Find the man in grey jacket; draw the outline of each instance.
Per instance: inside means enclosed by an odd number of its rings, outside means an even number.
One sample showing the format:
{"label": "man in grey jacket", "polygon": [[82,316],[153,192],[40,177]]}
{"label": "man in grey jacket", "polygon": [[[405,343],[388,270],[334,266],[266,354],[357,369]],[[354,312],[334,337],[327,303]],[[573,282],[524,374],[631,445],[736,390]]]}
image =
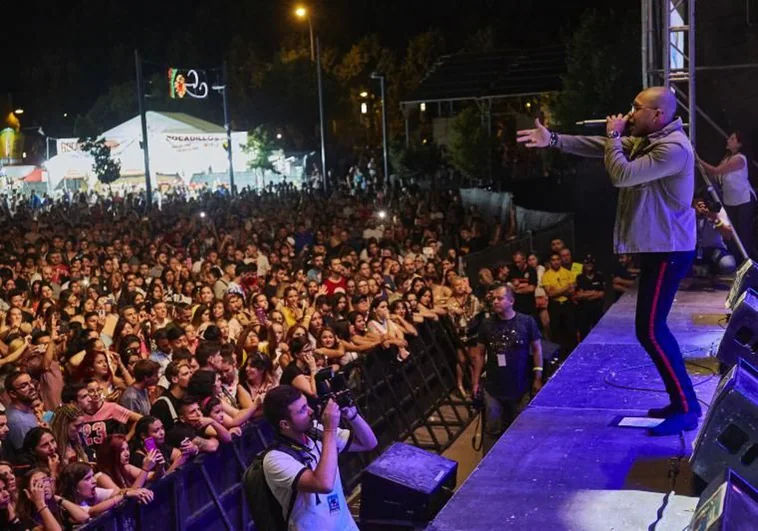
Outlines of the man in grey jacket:
{"label": "man in grey jacket", "polygon": [[[637,338],[650,356],[663,380],[671,401],[667,407],[649,410],[649,416],[666,419],[651,431],[651,435],[669,435],[696,429],[701,411],[678,344],[665,323],[680,282],[689,270],[695,254],[696,240],[696,216],[692,204],[694,189],[694,158],[692,146],[682,129],[681,120],[674,117],[677,105],[674,95],[664,87],[650,87],[636,96],[631,111],[626,115],[607,116],[606,136],[575,136],[554,134],[535,119],[535,129],[518,131],[518,141],[530,148],[553,147],[579,156],[603,158],[611,181],[620,190],[614,232],[614,245],[617,254],[628,253],[639,254],[641,268],[635,321]],[[622,136],[628,124],[631,136]]]}

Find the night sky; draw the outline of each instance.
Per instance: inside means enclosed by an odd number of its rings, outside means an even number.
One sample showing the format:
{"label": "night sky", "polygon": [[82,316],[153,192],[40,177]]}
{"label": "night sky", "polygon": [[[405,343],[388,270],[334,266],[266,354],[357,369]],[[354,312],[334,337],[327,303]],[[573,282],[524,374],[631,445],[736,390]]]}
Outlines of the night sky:
{"label": "night sky", "polygon": [[[219,0],[201,3],[172,0],[82,0],[67,2],[21,0],[4,4],[4,35],[3,74],[0,78],[0,93],[13,93],[13,106],[26,109],[24,123],[36,122],[63,133],[72,126],[61,118],[66,111],[69,120],[78,113],[84,114],[111,85],[131,80],[134,75],[133,50],[138,47],[155,70],[169,63],[203,67],[219,65],[234,39],[242,39],[262,58],[267,59],[280,49],[283,41],[308,30],[292,16],[294,2]],[[324,44],[344,51],[366,34],[377,33],[382,45],[398,50],[404,49],[410,37],[431,28],[442,29],[450,51],[462,46],[468,36],[489,24],[495,31],[499,45],[523,47],[550,43],[564,39],[576,24],[585,8],[608,5],[600,1],[564,2],[461,0],[416,1],[400,0],[324,0],[310,4],[315,14],[314,22]]]}

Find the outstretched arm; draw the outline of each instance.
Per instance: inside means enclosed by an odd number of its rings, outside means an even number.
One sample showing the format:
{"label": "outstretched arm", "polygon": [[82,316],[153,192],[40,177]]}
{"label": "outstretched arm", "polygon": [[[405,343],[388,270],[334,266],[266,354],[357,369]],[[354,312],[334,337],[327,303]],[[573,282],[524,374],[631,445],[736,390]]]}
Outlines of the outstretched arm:
{"label": "outstretched arm", "polygon": [[[603,158],[607,138],[603,136],[588,136],[557,134],[555,136],[541,123],[539,119],[535,119],[535,129],[517,130],[517,142],[522,143],[528,148],[535,148],[554,147],[564,152],[590,158]],[[621,142],[624,149],[630,148],[633,142],[630,137],[622,137]]]}

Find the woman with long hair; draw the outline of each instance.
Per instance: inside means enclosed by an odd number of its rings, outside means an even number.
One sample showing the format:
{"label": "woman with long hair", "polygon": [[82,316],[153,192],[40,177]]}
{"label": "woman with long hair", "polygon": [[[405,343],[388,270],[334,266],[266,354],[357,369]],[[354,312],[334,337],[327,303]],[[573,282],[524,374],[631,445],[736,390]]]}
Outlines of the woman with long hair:
{"label": "woman with long hair", "polygon": [[154,476],[153,471],[157,465],[165,464],[162,454],[156,449],[149,450],[143,460],[141,468],[130,464],[130,450],[125,436],[120,434],[110,434],[106,439],[97,449],[96,459],[99,470],[102,474],[98,475],[96,479],[98,486],[105,488],[114,488],[118,489],[131,488],[137,489],[143,487],[148,480],[152,480]]}
{"label": "woman with long hair", "polygon": [[105,489],[97,487],[92,467],[88,463],[75,462],[67,465],[62,469],[57,483],[59,496],[78,504],[91,517],[95,517],[106,512],[115,507],[127,498],[135,498],[141,503],[149,503],[153,498],[153,493],[148,489]]}
{"label": "woman with long hair", "polygon": [[26,435],[23,442],[22,448],[17,461],[16,472],[29,470],[33,468],[44,468],[48,470],[53,478],[56,478],[60,469],[60,460],[57,450],[57,446],[54,435],[49,429],[41,427],[34,427]]}
{"label": "woman with long hair", "polygon": [[397,361],[405,361],[410,354],[407,349],[408,343],[404,338],[404,334],[400,327],[390,319],[389,309],[387,301],[382,299],[373,299],[370,311],[370,319],[367,326],[369,331],[375,335],[382,337],[382,347],[389,350],[392,346],[397,347]]}
{"label": "woman with long hair", "polygon": [[[216,398],[221,399],[222,395],[222,382],[218,373],[209,371],[197,371],[191,378],[187,390],[187,395],[197,398],[203,410],[205,400],[211,398]],[[224,400],[221,400],[224,416],[223,422],[220,422],[225,428],[230,429],[244,424],[254,416],[257,407],[238,409],[234,407]]]}
{"label": "woman with long hair", "polygon": [[80,303],[78,296],[74,294],[71,290],[64,290],[60,292],[59,303],[62,313],[65,313],[69,318],[78,315]]}
{"label": "woman with long hair", "polygon": [[15,512],[16,508],[11,499],[18,494],[10,487],[9,481],[3,477],[0,477],[0,528],[12,531],[22,531],[26,529]]}
{"label": "woman with long hair", "polygon": [[[248,357],[244,364],[239,368],[239,381],[237,395],[238,402],[244,408],[252,408],[256,407],[256,402],[260,407],[267,392],[278,385],[278,379],[275,374],[274,368],[271,359],[264,355],[256,353],[257,354]],[[263,412],[259,409],[257,413]]]}
{"label": "woman with long hair", "polygon": [[199,304],[193,311],[193,315],[191,323],[195,328],[200,335],[207,326],[211,324],[212,320],[211,308],[203,304]]}
{"label": "woman with long hair", "polygon": [[78,431],[79,423],[79,419],[83,416],[83,412],[77,407],[69,404],[63,404],[56,409],[54,413],[50,428],[56,443],[59,460],[64,465],[74,461],[82,461],[86,462],[88,458],[81,443]]}
{"label": "woman with long hair", "polygon": [[[108,401],[117,401],[123,391],[128,385],[132,385],[134,381],[118,355],[114,354],[110,356],[101,340],[96,338],[88,341],[85,347],[85,354],[76,371],[76,377],[80,382],[92,378],[97,382]],[[108,358],[118,369],[121,376],[116,376],[112,370]]]}
{"label": "woman with long hair", "polygon": [[[0,482],[2,482],[2,486],[0,486],[0,523],[4,523],[12,522],[17,520],[17,516],[18,494],[16,477],[11,463],[4,461],[0,461]],[[7,494],[7,500],[3,500],[5,494]]]}
{"label": "woman with long hair", "polygon": [[407,302],[401,299],[397,299],[389,305],[390,318],[394,323],[398,325],[405,335],[416,336],[418,335],[418,331],[414,325],[408,319],[412,319],[410,310],[409,310]]}
{"label": "woman with long hair", "polygon": [[724,206],[731,222],[751,259],[757,260],[758,256],[755,243],[754,226],[756,211],[756,194],[749,180],[747,159],[743,152],[745,141],[744,135],[738,131],[733,131],[727,139],[725,155],[717,166],[710,165],[698,157],[698,161],[708,175],[715,178],[722,188]]}
{"label": "woman with long hair", "polygon": [[56,496],[54,488],[55,482],[44,469],[35,468],[29,471],[21,477],[21,488],[17,511],[19,519],[30,528],[41,526],[44,531],[55,531],[63,529],[70,522],[78,524],[87,522],[90,518],[85,511],[74,503],[60,496]]}
{"label": "woman with long hair", "polygon": [[198,453],[198,449],[189,440],[182,446],[181,450],[173,447],[165,441],[165,430],[161,420],[151,416],[144,416],[135,424],[135,434],[131,444],[130,464],[141,469],[152,448],[156,449],[161,455],[161,459],[156,457],[157,464],[153,472],[154,476],[158,476],[172,472],[184,464],[192,457]]}

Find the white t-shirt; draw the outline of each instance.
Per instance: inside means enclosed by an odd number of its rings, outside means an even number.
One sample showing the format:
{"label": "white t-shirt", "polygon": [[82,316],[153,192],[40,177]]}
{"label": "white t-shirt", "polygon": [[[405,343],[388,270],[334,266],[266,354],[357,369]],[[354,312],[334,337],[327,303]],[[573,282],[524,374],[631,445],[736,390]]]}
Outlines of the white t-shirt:
{"label": "white t-shirt", "polygon": [[[290,455],[274,449],[266,454],[263,464],[267,484],[282,507],[284,518],[293,494],[297,495],[288,524],[288,531],[309,531],[313,530],[324,531],[359,531],[353,519],[347,506],[339,473],[337,473],[333,491],[328,494],[322,494],[298,492],[293,488],[293,482],[300,477],[306,466]],[[321,441],[314,441],[308,436],[308,453],[312,458],[308,468],[315,469],[321,457],[322,445]],[[337,429],[337,448],[340,453],[347,448],[350,437],[350,430]]]}
{"label": "white t-shirt", "polygon": [[538,278],[538,283],[535,289],[535,298],[540,297],[546,297],[547,293],[544,288],[542,282],[542,278],[545,272],[545,267],[541,264],[537,266],[536,270]]}
{"label": "white t-shirt", "polygon": [[85,501],[81,502],[79,506],[89,514],[91,507],[96,505],[104,501],[109,499],[118,493],[113,489],[104,489],[99,487],[95,487],[95,497],[92,505]]}
{"label": "white t-shirt", "polygon": [[743,167],[737,170],[723,174],[719,177],[719,181],[722,183],[724,204],[730,206],[740,205],[749,202],[755,195],[749,181],[748,174],[747,159],[743,154],[739,153],[734,156],[742,158],[744,163]]}

